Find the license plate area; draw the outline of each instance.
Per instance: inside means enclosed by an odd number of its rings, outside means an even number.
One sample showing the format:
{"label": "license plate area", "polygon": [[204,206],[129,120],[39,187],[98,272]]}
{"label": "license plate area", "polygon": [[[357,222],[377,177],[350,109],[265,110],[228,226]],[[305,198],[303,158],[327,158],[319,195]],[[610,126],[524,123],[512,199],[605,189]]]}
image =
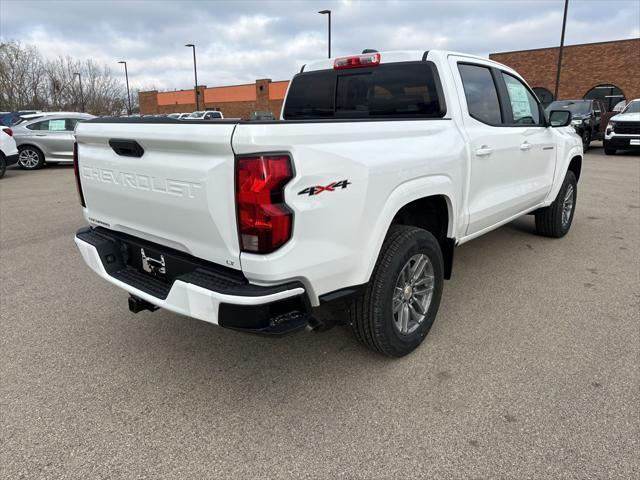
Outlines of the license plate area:
{"label": "license plate area", "polygon": [[[177,280],[225,295],[249,297],[269,295],[293,288],[304,288],[300,282],[290,282],[273,286],[262,286],[250,284],[242,272],[194,257],[188,254],[120,232],[111,231],[101,227],[80,229],[77,233],[76,238],[94,247],[107,274],[115,279],[160,299],[166,299],[173,285]],[[142,251],[146,257],[146,271],[143,265]]]}
{"label": "license plate area", "polygon": [[636,145],[640,146],[640,139],[630,139],[630,145]]}
{"label": "license plate area", "polygon": [[125,262],[126,266],[133,268],[139,272],[168,284],[172,284],[175,279],[179,276],[193,271],[196,267],[190,262],[185,260],[168,250],[162,249],[145,242],[127,241],[123,241],[123,245],[128,254]]}
{"label": "license plate area", "polygon": [[163,280],[167,279],[167,263],[164,254],[148,248],[140,247],[140,262],[142,271],[152,275],[157,278]]}

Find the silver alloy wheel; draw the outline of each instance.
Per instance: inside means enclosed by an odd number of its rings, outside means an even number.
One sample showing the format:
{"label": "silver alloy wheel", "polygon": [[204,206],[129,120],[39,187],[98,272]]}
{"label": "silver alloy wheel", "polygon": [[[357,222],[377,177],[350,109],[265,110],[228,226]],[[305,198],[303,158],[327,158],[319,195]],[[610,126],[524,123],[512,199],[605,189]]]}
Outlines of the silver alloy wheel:
{"label": "silver alloy wheel", "polygon": [[19,161],[20,165],[26,168],[34,168],[38,165],[39,161],[39,157],[37,152],[33,150],[29,149],[25,149],[20,151],[19,156]]}
{"label": "silver alloy wheel", "polygon": [[392,303],[393,323],[397,331],[402,335],[408,335],[414,332],[423,322],[429,309],[434,289],[434,269],[429,257],[423,254],[416,254],[409,259],[400,272],[394,290]]}
{"label": "silver alloy wheel", "polygon": [[564,198],[562,209],[562,221],[563,229],[567,227],[569,223],[574,204],[574,187],[570,184],[567,188]]}

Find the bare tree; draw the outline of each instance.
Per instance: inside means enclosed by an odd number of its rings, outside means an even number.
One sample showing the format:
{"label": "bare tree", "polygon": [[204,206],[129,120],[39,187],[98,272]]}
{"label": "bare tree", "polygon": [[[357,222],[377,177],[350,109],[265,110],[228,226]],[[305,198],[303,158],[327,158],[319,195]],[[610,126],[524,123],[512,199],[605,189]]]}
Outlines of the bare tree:
{"label": "bare tree", "polygon": [[68,56],[45,62],[35,47],[12,42],[0,43],[0,110],[14,111],[22,109],[81,110],[83,103],[86,111],[98,115],[120,115],[126,110],[126,89],[124,84],[113,76],[108,66],[102,66],[91,60],[80,61]]}
{"label": "bare tree", "polygon": [[36,48],[31,46],[22,46],[13,42],[0,43],[0,110],[13,111],[27,105],[31,108],[41,108],[46,106],[47,102],[43,79],[43,62]]}

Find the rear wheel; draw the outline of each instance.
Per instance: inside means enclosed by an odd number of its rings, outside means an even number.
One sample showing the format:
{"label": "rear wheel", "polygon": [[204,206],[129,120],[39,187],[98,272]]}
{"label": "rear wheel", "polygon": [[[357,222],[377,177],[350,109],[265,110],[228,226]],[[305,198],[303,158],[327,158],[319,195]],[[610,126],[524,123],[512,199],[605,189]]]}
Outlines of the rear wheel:
{"label": "rear wheel", "polygon": [[40,150],[34,147],[28,146],[20,147],[19,150],[18,165],[22,168],[29,170],[34,170],[39,169],[43,167],[45,161],[44,156]]}
{"label": "rear wheel", "polygon": [[572,171],[568,171],[565,178],[562,186],[555,200],[551,205],[536,212],[535,217],[535,222],[537,233],[545,236],[557,238],[563,237],[570,229],[575,211],[577,196],[577,181],[575,175]]}
{"label": "rear wheel", "polygon": [[373,273],[364,293],[352,301],[349,306],[349,322],[357,340],[370,349],[388,356],[400,357],[409,353],[421,344],[431,327],[437,314],[443,287],[443,257],[438,241],[431,233],[425,230],[408,226],[392,226],[383,245]]}
{"label": "rear wheel", "polygon": [[1,152],[0,154],[0,178],[1,178],[5,175],[6,169],[6,160],[3,154]]}
{"label": "rear wheel", "polygon": [[582,136],[583,150],[587,151],[590,145],[592,137],[591,132],[590,130],[585,129],[583,132]]}

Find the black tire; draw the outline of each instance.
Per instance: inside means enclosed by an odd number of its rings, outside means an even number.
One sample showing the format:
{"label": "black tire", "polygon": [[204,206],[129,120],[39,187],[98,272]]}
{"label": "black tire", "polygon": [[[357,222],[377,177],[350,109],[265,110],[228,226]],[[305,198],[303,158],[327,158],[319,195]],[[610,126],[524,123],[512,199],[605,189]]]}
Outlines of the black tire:
{"label": "black tire", "polygon": [[6,160],[3,154],[1,152],[0,155],[0,178],[2,178],[5,174],[7,165],[6,164]]}
{"label": "black tire", "polygon": [[[570,229],[575,212],[577,197],[577,183],[575,175],[572,171],[568,171],[566,175],[562,186],[554,202],[548,207],[538,210],[535,215],[535,220],[536,230],[539,235],[556,238],[562,238]],[[569,189],[571,189],[571,208],[568,217],[563,217],[564,208]]]}
{"label": "black tire", "polygon": [[583,151],[585,151],[586,152],[589,148],[592,138],[591,131],[585,129],[582,134]]}
{"label": "black tire", "polygon": [[[44,155],[38,148],[26,145],[28,146],[19,147],[19,156],[18,167],[28,170],[34,170],[41,169],[45,163],[45,159]],[[26,163],[22,157],[26,154],[32,158],[36,159],[35,163]]]}
{"label": "black tire", "polygon": [[[376,352],[393,357],[401,357],[411,352],[420,345],[429,331],[436,317],[443,289],[443,258],[439,243],[430,232],[414,227],[397,225],[391,227],[382,247],[370,280],[364,292],[349,303],[348,307],[349,323],[356,338],[363,345]],[[395,325],[393,309],[393,298],[397,282],[403,269],[414,256],[420,254],[426,255],[430,261],[433,272],[433,288],[430,302],[424,318],[411,333],[402,334]]]}

